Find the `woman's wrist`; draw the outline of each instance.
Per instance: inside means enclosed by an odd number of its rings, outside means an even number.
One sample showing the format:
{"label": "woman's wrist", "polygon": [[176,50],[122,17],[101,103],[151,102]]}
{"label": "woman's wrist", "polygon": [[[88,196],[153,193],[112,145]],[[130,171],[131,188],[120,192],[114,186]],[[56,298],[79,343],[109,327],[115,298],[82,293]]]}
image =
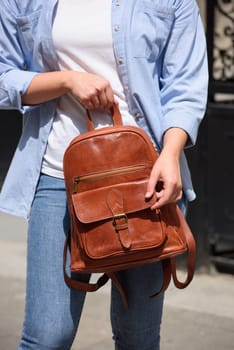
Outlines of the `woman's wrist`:
{"label": "woman's wrist", "polygon": [[162,152],[166,152],[170,154],[174,157],[179,159],[182,152],[186,143],[188,138],[188,134],[183,129],[175,127],[174,127],[167,130],[164,135],[163,141],[164,143]]}

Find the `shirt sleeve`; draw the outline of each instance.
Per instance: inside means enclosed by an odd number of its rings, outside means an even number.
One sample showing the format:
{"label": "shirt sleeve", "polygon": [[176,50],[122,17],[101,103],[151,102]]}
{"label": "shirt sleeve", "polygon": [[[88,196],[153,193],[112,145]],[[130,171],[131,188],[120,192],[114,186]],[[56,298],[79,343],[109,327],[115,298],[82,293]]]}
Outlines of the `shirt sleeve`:
{"label": "shirt sleeve", "polygon": [[25,108],[22,104],[21,97],[25,92],[34,76],[39,73],[28,71],[27,68],[27,64],[18,37],[16,21],[16,10],[14,7],[14,3],[10,4],[7,0],[1,2],[0,21],[0,109],[16,109],[23,113]]}
{"label": "shirt sleeve", "polygon": [[188,0],[186,1],[180,1],[175,13],[175,17],[172,31],[164,52],[163,66],[160,81],[162,112],[162,137],[166,130],[172,127],[178,127],[184,129],[187,133],[189,137],[188,142],[186,146],[190,146],[195,143],[199,126],[205,112],[207,100],[208,76],[206,41],[198,7],[194,0]]}

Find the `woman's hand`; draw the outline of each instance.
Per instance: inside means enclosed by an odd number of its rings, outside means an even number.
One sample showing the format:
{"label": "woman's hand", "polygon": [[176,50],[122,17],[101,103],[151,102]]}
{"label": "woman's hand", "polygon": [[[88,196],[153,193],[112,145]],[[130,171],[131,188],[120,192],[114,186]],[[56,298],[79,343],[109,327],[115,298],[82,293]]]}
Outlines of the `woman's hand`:
{"label": "woman's hand", "polygon": [[62,71],[39,73],[33,78],[27,90],[22,97],[22,104],[33,105],[45,102],[62,96],[65,94],[69,93],[87,109],[92,109],[96,108],[105,109],[110,109],[114,103],[117,103],[114,97],[113,91],[109,82],[105,79],[97,75],[78,71],[69,70],[67,71]]}
{"label": "woman's hand", "polygon": [[112,107],[115,100],[113,92],[109,82],[105,79],[99,76],[93,74],[70,71],[70,76],[68,72],[68,77],[71,76],[68,80],[68,87],[71,94],[87,109],[93,109],[98,108],[105,109],[109,109]]}
{"label": "woman's hand", "polygon": [[172,128],[167,130],[164,136],[164,146],[162,151],[158,159],[154,165],[151,174],[148,184],[147,191],[145,197],[150,198],[156,192],[157,199],[155,203],[151,208],[152,209],[159,208],[166,204],[171,202],[175,202],[182,197],[182,187],[180,171],[180,155],[185,144],[187,139],[187,133],[182,129],[176,128]]}
{"label": "woman's hand", "polygon": [[166,152],[162,151],[152,170],[147,189],[146,198],[150,198],[155,191],[156,193],[157,200],[151,209],[155,209],[160,207],[170,202],[175,202],[181,198],[182,194],[182,189],[180,171],[179,161],[177,157],[174,157]]}

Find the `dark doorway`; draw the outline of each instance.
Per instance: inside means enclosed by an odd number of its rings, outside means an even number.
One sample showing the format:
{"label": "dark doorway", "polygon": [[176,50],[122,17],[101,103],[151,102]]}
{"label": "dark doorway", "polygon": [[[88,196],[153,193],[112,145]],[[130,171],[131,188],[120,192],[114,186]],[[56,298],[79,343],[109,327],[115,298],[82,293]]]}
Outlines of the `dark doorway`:
{"label": "dark doorway", "polygon": [[21,133],[22,119],[20,113],[10,110],[6,111],[1,109],[0,114],[1,121],[0,136],[0,185],[2,185],[4,179],[14,153],[17,144]]}
{"label": "dark doorway", "polygon": [[209,87],[209,96],[206,117],[201,127],[196,149],[188,152],[189,160],[192,169],[195,187],[198,194],[198,200],[191,205],[188,218],[196,234],[198,246],[198,266],[203,267],[209,267],[212,262],[218,270],[234,273],[234,167],[233,163],[234,141],[234,7],[233,0],[206,0],[206,6],[207,40],[210,78]]}

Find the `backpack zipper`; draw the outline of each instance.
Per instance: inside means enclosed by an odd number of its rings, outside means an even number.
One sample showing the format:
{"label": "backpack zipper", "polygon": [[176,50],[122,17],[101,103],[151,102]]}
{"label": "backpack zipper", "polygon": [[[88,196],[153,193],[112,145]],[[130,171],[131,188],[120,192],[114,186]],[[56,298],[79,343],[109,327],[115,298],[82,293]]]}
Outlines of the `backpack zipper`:
{"label": "backpack zipper", "polygon": [[116,169],[108,170],[101,172],[79,176],[74,178],[74,182],[73,193],[76,193],[77,191],[78,184],[83,181],[91,181],[100,180],[106,178],[111,177],[122,174],[126,174],[137,171],[143,170],[147,168],[148,168],[148,166],[144,164],[140,164],[140,165],[129,166]]}

